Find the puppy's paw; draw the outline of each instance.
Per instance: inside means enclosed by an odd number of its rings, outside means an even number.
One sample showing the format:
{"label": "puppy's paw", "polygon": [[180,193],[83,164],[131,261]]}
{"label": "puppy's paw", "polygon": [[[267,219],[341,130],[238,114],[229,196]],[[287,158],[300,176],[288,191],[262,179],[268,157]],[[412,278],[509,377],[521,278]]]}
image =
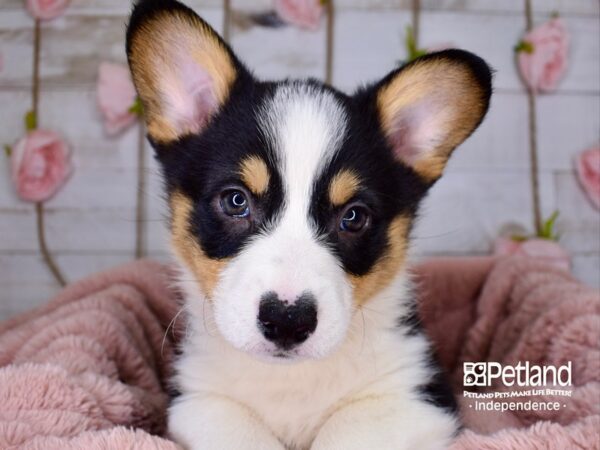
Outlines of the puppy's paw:
{"label": "puppy's paw", "polygon": [[169,411],[169,433],[176,442],[189,450],[285,450],[285,448],[266,426],[255,417],[250,410],[242,405],[224,397],[212,395],[182,396],[173,404]]}
{"label": "puppy's paw", "polygon": [[458,424],[454,417],[433,406],[419,402],[403,403],[395,398],[369,398],[352,402],[339,410],[325,423],[311,446],[311,450],[363,450],[372,449],[407,450],[411,449],[428,450],[440,450],[448,448]]}

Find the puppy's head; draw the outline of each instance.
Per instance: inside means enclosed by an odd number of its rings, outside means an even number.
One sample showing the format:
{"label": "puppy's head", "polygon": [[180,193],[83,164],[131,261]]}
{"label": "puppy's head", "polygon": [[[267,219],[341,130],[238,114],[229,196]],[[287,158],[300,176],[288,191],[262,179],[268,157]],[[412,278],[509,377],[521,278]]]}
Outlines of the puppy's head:
{"label": "puppy's head", "polygon": [[478,125],[487,111],[491,89],[490,71],[483,60],[464,51],[452,50],[428,55],[392,72],[376,84],[349,97],[316,81],[261,82],[254,78],[213,30],[190,9],[174,1],[145,0],[137,4],[129,24],[127,50],[133,78],[144,107],[149,136],[162,166],[171,210],[172,243],[175,253],[201,298],[188,298],[189,303],[209,302],[219,332],[235,347],[259,356],[319,358],[329,353],[345,338],[353,312],[374,297],[402,272],[410,227],[421,199],[441,174],[451,153]]}

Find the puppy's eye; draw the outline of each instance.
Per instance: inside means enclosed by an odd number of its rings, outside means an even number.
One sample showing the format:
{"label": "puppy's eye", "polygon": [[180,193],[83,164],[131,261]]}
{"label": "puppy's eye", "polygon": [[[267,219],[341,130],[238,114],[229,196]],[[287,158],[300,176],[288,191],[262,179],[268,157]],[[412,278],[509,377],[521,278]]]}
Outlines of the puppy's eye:
{"label": "puppy's eye", "polygon": [[350,206],[345,212],[340,222],[339,227],[341,231],[352,233],[356,233],[362,231],[368,224],[370,216],[366,208],[359,206]]}
{"label": "puppy's eye", "polygon": [[229,190],[222,193],[220,203],[222,209],[225,214],[232,217],[241,218],[247,217],[250,213],[249,203],[244,193],[238,190]]}

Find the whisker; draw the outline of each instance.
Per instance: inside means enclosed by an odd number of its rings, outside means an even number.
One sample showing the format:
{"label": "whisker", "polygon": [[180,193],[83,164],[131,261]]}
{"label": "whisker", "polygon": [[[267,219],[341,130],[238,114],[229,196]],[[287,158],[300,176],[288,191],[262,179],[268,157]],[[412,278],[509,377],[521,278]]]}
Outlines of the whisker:
{"label": "whisker", "polygon": [[[166,339],[168,333],[170,328],[172,327],[173,334],[175,331],[175,324],[177,319],[182,312],[186,309],[186,305],[183,305],[178,311],[168,325],[163,336],[162,342],[161,345],[161,356],[163,356],[164,347]],[[187,329],[187,324],[186,327]]]}

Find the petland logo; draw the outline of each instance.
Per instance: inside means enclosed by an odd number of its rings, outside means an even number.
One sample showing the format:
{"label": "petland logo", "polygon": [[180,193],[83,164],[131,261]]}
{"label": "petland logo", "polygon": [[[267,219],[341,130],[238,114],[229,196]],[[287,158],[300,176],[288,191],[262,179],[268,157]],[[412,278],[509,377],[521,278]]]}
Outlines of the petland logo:
{"label": "petland logo", "polygon": [[505,365],[495,362],[463,362],[463,369],[464,376],[463,381],[464,387],[487,387],[491,386],[495,380],[500,380],[504,386],[534,387],[547,386],[551,385],[564,387],[571,386],[572,374],[571,362],[559,367],[549,366],[530,365],[529,362],[519,363],[515,366]]}

